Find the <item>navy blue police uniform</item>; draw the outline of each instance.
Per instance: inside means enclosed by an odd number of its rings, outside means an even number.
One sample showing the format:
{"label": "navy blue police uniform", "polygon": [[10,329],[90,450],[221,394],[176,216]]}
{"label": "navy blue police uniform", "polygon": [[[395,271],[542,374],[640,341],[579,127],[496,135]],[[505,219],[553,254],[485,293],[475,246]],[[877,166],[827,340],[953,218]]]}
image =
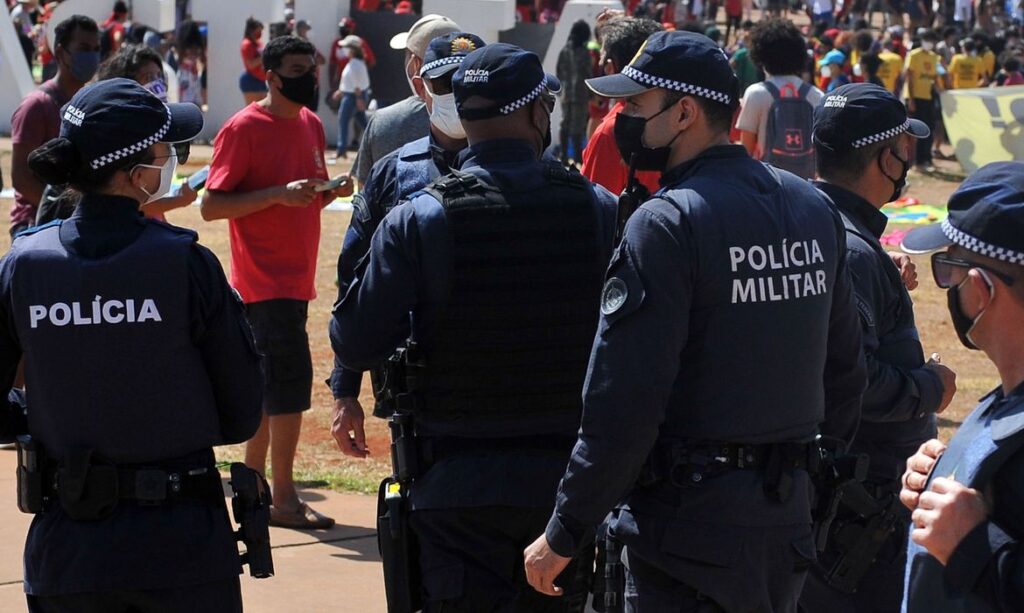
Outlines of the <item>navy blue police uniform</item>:
{"label": "navy blue police uniform", "polygon": [[[339,297],[345,294],[354,277],[355,266],[369,251],[373,233],[390,210],[443,175],[447,174],[454,164],[457,152],[448,151],[439,145],[433,135],[432,129],[426,136],[408,143],[376,162],[371,169],[367,182],[353,199],[353,213],[338,260]],[[486,44],[473,34],[454,32],[434,39],[428,46],[420,73],[424,78],[435,79],[455,71],[463,58],[470,52]],[[334,398],[358,397],[363,373],[346,369],[335,358],[335,366],[329,382]]]}
{"label": "navy blue police uniform", "polygon": [[[31,611],[103,611],[242,610],[238,578],[241,568],[212,447],[246,441],[259,425],[262,384],[259,362],[242,309],[213,253],[197,244],[196,233],[144,218],[135,199],[86,193],[71,218],[22,232],[0,264],[0,372],[8,390],[23,359],[30,409],[19,427],[14,426],[24,412],[10,401],[0,407],[6,437],[26,433],[41,445],[57,473],[55,499],[33,519],[25,545],[25,586]],[[135,83],[120,78],[85,88],[65,107],[61,134],[73,142],[85,162],[99,169],[153,143],[192,139],[202,127],[202,116],[183,105],[166,106]],[[119,482],[113,494],[116,506],[92,517],[64,505],[97,467],[115,467]],[[144,473],[161,481],[151,493],[139,478]]]}
{"label": "navy blue police uniform", "polygon": [[[620,502],[609,527],[625,546],[627,611],[793,611],[808,567],[816,556],[811,527],[811,484],[805,463],[818,430],[849,441],[855,432],[865,375],[841,221],[825,197],[806,181],[751,159],[740,146],[714,146],[663,174],[662,188],[631,217],[607,273],[599,325],[585,386],[583,424],[546,530],[549,547],[567,557],[584,545],[588,530]],[[705,37],[681,32],[655,33],[621,76],[590,80],[593,91],[616,97],[628,97],[656,87],[697,95],[730,106],[735,105],[738,85],[722,51]]]}
{"label": "navy blue police uniform", "polygon": [[[551,497],[568,456],[579,424],[581,388],[597,318],[602,276],[612,249],[615,198],[554,162],[540,160],[535,145],[525,140],[492,140],[473,144],[460,155],[460,169],[389,213],[374,235],[371,251],[335,309],[331,324],[331,341],[343,365],[357,370],[377,364],[411,335],[422,349],[425,366],[415,416],[422,474],[411,485],[411,526],[418,539],[426,610],[490,611],[495,610],[565,611],[583,604],[585,582],[568,580],[566,598],[542,597],[528,586],[522,568],[522,549],[543,527],[551,510]],[[489,101],[487,108],[459,109],[463,118],[499,117],[535,103],[544,90],[557,90],[557,80],[543,72],[537,55],[499,43],[472,52],[453,78],[457,103],[473,97]],[[567,570],[566,578],[591,571],[582,567]]]}
{"label": "navy blue police uniform", "polygon": [[[925,492],[930,488],[933,477],[951,478],[984,494],[989,510],[988,518],[963,537],[944,567],[920,545],[909,542],[903,613],[960,612],[982,613],[1019,611],[1024,598],[1024,551],[1021,544],[1024,539],[1024,410],[1024,383],[1010,390],[998,388],[983,397],[972,413],[965,419],[932,470]],[[965,180],[948,201],[949,216],[943,223],[914,230],[904,238],[903,248],[915,254],[957,245],[968,253],[957,265],[970,268],[970,254],[975,253],[1021,267],[1024,260],[1024,163],[1004,162],[987,165]],[[956,327],[960,338],[968,347],[974,348],[969,329],[973,323],[968,319]],[[935,259],[947,254],[933,255],[933,272],[939,269]]]}
{"label": "navy blue police uniform", "polygon": [[[902,599],[902,573],[910,512],[897,500],[907,456],[913,455],[921,444],[937,435],[936,414],[944,394],[939,374],[925,367],[924,354],[915,322],[912,300],[890,255],[883,248],[880,242],[888,218],[873,204],[847,189],[822,181],[817,185],[836,204],[846,229],[848,263],[852,277],[868,370],[868,385],[863,398],[860,426],[850,452],[869,456],[870,462],[865,488],[878,504],[872,513],[846,507],[834,524],[828,548],[820,555],[801,596],[801,608],[809,612],[826,610],[834,612],[894,611]],[[905,106],[886,89],[868,84],[851,84],[840,87],[822,100],[815,110],[814,141],[819,150],[824,146],[840,155],[907,133],[919,139],[930,134],[926,124],[907,117]],[[861,555],[862,539],[873,538],[862,530],[871,523],[892,526],[857,584],[863,588],[849,594],[851,577],[843,576],[843,587],[828,584],[831,574],[860,561],[842,559],[846,555]],[[878,521],[882,513],[889,513],[891,517]]]}

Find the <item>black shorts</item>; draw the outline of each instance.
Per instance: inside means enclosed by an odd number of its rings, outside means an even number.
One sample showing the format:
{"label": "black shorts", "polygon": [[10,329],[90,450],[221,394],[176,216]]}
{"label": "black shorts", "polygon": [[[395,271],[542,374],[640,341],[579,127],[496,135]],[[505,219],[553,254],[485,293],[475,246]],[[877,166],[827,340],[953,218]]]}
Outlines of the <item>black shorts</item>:
{"label": "black shorts", "polygon": [[298,413],[310,409],[313,371],[306,325],[308,314],[308,302],[290,299],[274,299],[246,304],[247,312],[253,332],[257,349],[261,354],[265,380],[263,408],[267,415],[291,414]]}

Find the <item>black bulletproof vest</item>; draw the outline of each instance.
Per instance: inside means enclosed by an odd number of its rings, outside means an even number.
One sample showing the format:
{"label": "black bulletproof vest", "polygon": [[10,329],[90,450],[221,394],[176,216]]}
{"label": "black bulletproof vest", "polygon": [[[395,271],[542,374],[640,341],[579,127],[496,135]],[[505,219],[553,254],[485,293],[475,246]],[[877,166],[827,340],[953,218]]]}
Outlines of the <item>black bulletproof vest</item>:
{"label": "black bulletproof vest", "polygon": [[116,463],[154,462],[211,447],[221,440],[217,410],[205,364],[191,337],[189,256],[196,234],[149,221],[137,239],[122,250],[104,258],[86,259],[68,251],[59,239],[59,223],[20,237],[13,246],[12,310],[16,332],[24,353],[30,432],[58,459],[73,448],[87,447]]}
{"label": "black bulletproof vest", "polygon": [[502,192],[469,174],[456,173],[427,188],[443,203],[450,237],[451,261],[451,289],[441,320],[424,345],[426,371],[420,390],[423,411],[436,418],[529,416],[543,414],[578,414],[582,406],[582,388],[598,319],[598,307],[604,268],[598,241],[597,219],[590,186],[578,175],[553,164],[544,169],[548,179],[542,190]]}

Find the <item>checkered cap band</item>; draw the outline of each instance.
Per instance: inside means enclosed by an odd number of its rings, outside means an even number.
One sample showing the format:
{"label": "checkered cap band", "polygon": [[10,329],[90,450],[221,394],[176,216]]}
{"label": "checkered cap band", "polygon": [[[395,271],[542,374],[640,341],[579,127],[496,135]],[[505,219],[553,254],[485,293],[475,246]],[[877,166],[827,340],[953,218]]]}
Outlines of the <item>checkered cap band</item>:
{"label": "checkered cap band", "polygon": [[542,91],[546,88],[546,78],[542,78],[541,82],[529,93],[522,97],[504,106],[500,107],[499,112],[505,115],[509,114],[521,108],[539,96]]}
{"label": "checkered cap band", "polygon": [[731,97],[727,94],[706,88],[647,74],[628,65],[622,72],[623,75],[633,80],[648,86],[668,89],[702,97],[727,105],[731,104]]}
{"label": "checkered cap band", "polygon": [[856,140],[851,144],[855,148],[861,148],[868,145],[878,143],[894,137],[907,131],[910,125],[910,121],[908,118],[903,124],[885,131]]}
{"label": "checkered cap band", "polygon": [[947,218],[940,224],[944,234],[953,242],[966,249],[984,256],[1003,261],[1011,264],[1020,265],[1024,264],[1024,253],[1019,252],[990,244],[966,233],[954,227]]}
{"label": "checkered cap band", "polygon": [[134,144],[116,151],[103,155],[98,158],[91,161],[90,165],[93,170],[97,170],[107,165],[134,154],[143,151],[161,140],[171,127],[171,115],[169,109],[166,110],[166,120],[162,127],[154,134],[147,138]]}
{"label": "checkered cap band", "polygon": [[421,69],[420,75],[424,75],[429,71],[439,67],[447,65],[460,64],[466,56],[464,55],[459,55],[455,56],[451,56],[444,58],[440,58],[424,65]]}

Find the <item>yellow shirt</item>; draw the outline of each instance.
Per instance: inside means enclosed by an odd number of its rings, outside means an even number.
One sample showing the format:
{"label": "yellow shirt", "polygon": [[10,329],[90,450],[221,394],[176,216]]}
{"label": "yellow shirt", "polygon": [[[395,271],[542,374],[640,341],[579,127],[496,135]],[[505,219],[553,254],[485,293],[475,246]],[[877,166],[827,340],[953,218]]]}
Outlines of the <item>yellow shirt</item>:
{"label": "yellow shirt", "polygon": [[881,61],[877,74],[886,89],[895,94],[897,85],[903,66],[903,58],[897,54],[891,51],[885,50],[878,55]]}
{"label": "yellow shirt", "polygon": [[919,48],[910,51],[906,59],[906,67],[912,74],[908,75],[907,84],[909,98],[928,100],[932,99],[933,86],[937,77],[937,68],[939,61],[939,57],[936,53]]}
{"label": "yellow shirt", "polygon": [[957,89],[974,88],[979,87],[979,81],[983,67],[983,61],[980,57],[961,54],[957,54],[953,56],[950,65],[950,72],[952,84],[952,89]]}
{"label": "yellow shirt", "polygon": [[996,56],[993,51],[987,49],[980,59],[982,60],[984,71],[984,75],[988,78],[992,78],[996,71]]}

